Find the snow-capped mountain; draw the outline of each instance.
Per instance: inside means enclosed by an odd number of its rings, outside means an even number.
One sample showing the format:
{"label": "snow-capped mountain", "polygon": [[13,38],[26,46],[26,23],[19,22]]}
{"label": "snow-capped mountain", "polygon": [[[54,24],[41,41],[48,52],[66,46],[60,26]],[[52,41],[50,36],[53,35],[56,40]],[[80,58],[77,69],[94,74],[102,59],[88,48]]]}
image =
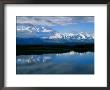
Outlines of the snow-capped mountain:
{"label": "snow-capped mountain", "polygon": [[82,33],[62,33],[64,34],[59,33],[55,33],[54,36],[50,36],[49,39],[75,39],[79,40],[84,39],[94,39],[94,38],[93,34],[91,34],[80,32]]}
{"label": "snow-capped mountain", "polygon": [[37,42],[41,43],[46,42],[51,43],[55,42],[53,43],[62,43],[66,42],[64,43],[68,42],[66,43],[71,42],[90,42],[92,41],[93,43],[94,39],[94,33],[90,33],[92,34],[85,32],[81,32],[77,33],[71,32],[73,33],[61,33],[57,32],[51,28],[47,26],[36,25],[26,24],[17,24],[17,29],[16,27],[17,31],[17,42],[22,43],[20,42],[24,42],[28,44],[28,42],[31,42],[31,44],[35,43],[39,43]]}
{"label": "snow-capped mountain", "polygon": [[59,33],[55,33],[53,36],[49,36],[49,39],[62,39],[63,37],[63,35]]}

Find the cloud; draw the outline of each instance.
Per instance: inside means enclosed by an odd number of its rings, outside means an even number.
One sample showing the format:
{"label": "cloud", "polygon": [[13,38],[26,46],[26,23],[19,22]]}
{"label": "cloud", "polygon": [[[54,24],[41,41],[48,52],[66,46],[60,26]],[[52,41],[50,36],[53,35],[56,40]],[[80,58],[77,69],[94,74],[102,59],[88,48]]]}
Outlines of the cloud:
{"label": "cloud", "polygon": [[73,21],[73,22],[80,23],[94,23],[94,16],[74,16],[72,17],[71,17]]}
{"label": "cloud", "polygon": [[93,23],[94,21],[94,17],[92,16],[17,16],[17,23],[29,23],[35,25],[48,25],[46,26],[60,25],[74,24],[81,23]]}
{"label": "cloud", "polygon": [[93,23],[94,21],[94,17],[92,16],[90,17],[84,17],[85,22],[88,22]]}

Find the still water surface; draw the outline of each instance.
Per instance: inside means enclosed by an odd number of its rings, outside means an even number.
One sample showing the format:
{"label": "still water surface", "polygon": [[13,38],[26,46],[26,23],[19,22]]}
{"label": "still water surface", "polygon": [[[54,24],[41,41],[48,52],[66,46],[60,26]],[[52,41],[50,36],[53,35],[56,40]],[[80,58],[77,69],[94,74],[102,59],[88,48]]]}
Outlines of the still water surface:
{"label": "still water surface", "polygon": [[57,54],[50,54],[34,55],[18,55],[16,60],[16,74],[94,74],[94,52],[76,53],[78,52],[70,51],[72,52]]}

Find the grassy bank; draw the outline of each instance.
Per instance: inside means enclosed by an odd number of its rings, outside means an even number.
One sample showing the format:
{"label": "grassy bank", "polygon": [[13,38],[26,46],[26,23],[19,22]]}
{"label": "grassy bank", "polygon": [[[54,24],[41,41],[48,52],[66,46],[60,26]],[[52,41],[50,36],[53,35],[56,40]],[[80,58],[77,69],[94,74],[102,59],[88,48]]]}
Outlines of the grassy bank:
{"label": "grassy bank", "polygon": [[18,55],[22,54],[20,55],[31,54],[41,54],[56,53],[63,53],[71,51],[80,52],[88,52],[86,51],[94,52],[94,44],[86,44],[82,45],[72,45],[74,46],[68,45],[17,45],[16,48],[16,54]]}

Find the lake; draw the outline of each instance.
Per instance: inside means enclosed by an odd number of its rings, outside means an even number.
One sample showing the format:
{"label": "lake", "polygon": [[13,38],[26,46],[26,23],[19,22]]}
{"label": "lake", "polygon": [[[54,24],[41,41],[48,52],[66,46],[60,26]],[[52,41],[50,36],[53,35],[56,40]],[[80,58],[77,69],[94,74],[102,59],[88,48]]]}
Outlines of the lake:
{"label": "lake", "polygon": [[94,52],[85,52],[81,53],[77,52],[71,51],[66,53],[52,54],[48,54],[32,55],[17,55],[16,58],[16,74],[94,74]]}

